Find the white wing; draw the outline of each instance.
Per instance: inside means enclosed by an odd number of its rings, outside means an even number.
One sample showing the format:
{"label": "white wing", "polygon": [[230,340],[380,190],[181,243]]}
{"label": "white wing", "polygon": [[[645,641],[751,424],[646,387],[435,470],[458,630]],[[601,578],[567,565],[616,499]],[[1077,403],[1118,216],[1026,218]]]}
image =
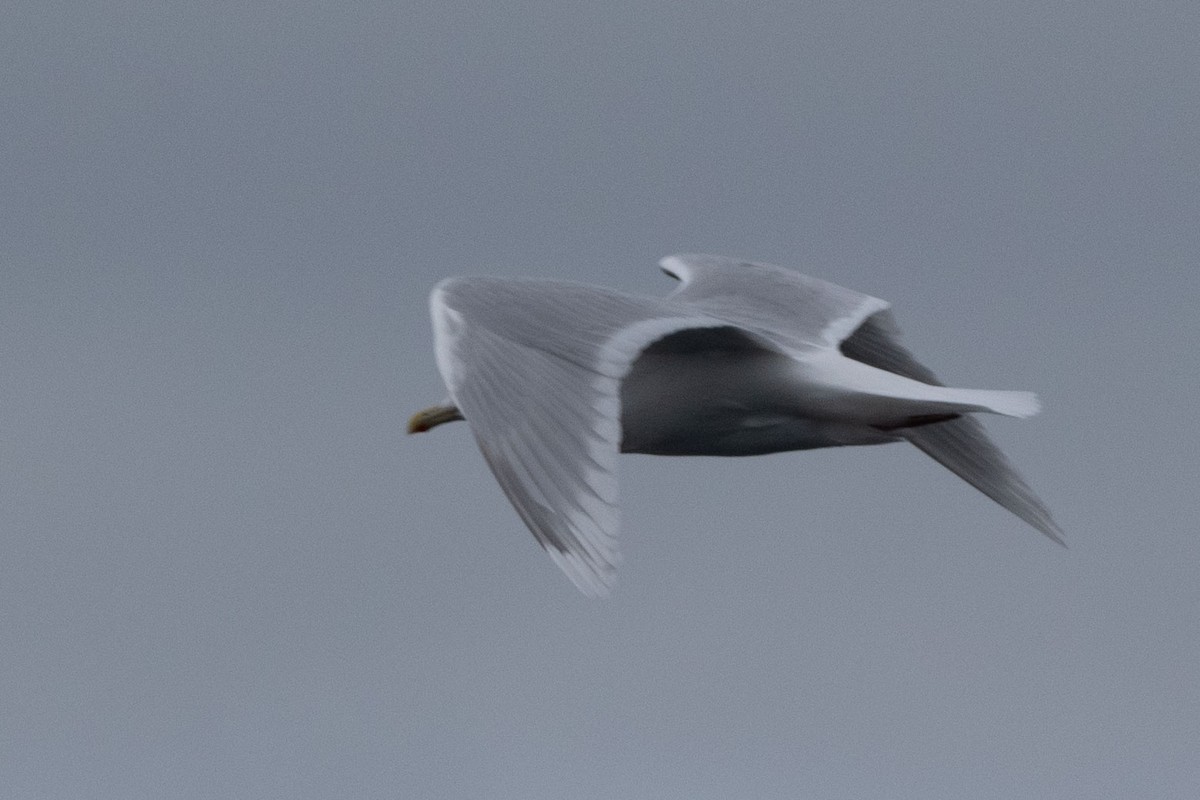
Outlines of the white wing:
{"label": "white wing", "polygon": [[681,281],[679,288],[669,296],[671,300],[688,304],[704,314],[719,318],[758,334],[767,340],[794,352],[835,347],[871,315],[890,307],[886,301],[784,268],[719,256],[686,254],[670,256],[659,261],[663,271]]}
{"label": "white wing", "polygon": [[453,400],[473,430],[481,451],[506,495],[539,542],[582,591],[603,595],[612,583],[619,557],[616,539],[619,527],[618,489],[615,472],[621,437],[619,383],[643,347],[667,334],[687,328],[720,326],[726,324],[659,299],[641,298],[599,288],[559,282],[486,278],[456,278],[440,282],[431,296],[438,364]]}

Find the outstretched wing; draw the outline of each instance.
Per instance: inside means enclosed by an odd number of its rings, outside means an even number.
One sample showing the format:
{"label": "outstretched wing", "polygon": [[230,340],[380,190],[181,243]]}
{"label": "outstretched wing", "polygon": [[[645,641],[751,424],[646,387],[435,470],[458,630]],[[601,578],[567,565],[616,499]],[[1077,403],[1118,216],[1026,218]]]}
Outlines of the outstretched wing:
{"label": "outstretched wing", "polygon": [[786,349],[800,351],[835,347],[855,330],[867,317],[890,307],[883,300],[781,267],[718,256],[683,254],[663,258],[659,264],[665,272],[681,281],[681,285],[670,295],[670,299],[687,304],[708,315],[720,318],[751,331]]}
{"label": "outstretched wing", "polygon": [[[1047,508],[989,437],[981,424],[972,416],[965,415],[951,420],[897,431],[917,447],[1002,506],[1057,543],[1065,545],[1061,528],[1056,524]],[[922,365],[898,342],[899,333],[890,311],[883,310],[867,318],[840,346],[846,356],[881,369],[932,385],[943,385],[930,370]]]}
{"label": "outstretched wing", "polygon": [[618,386],[634,360],[647,344],[681,329],[724,325],[664,301],[568,283],[487,278],[456,278],[441,282],[430,296],[438,364],[453,400],[469,424],[485,458],[503,490],[536,539],[582,591],[603,595],[611,585],[619,558],[616,536],[619,528],[618,488],[615,471],[621,436]]}

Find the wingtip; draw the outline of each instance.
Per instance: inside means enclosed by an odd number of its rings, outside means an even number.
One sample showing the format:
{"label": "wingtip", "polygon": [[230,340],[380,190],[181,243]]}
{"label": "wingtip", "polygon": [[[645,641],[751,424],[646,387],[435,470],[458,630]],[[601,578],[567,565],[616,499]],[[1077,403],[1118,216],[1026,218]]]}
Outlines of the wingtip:
{"label": "wingtip", "polygon": [[1070,549],[1063,531],[1059,526],[1051,521],[1046,524],[1035,526],[1041,533],[1064,549]]}
{"label": "wingtip", "polygon": [[616,581],[616,568],[614,564],[596,564],[580,558],[575,554],[560,553],[552,547],[546,549],[556,564],[572,583],[585,597],[601,599],[608,597],[611,593]]}
{"label": "wingtip", "polygon": [[673,254],[660,259],[658,265],[663,272],[669,276],[677,280],[684,280],[686,269],[686,262],[684,257],[679,254]]}

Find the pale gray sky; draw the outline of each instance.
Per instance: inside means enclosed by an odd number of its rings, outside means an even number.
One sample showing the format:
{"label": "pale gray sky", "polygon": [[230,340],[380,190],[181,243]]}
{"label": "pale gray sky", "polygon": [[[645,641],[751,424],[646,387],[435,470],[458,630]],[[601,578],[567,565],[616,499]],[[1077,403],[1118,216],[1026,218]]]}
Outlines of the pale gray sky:
{"label": "pale gray sky", "polygon": [[[830,3],[14,3],[0,29],[0,635],[0,784],[16,798],[998,798],[1193,797],[1200,775],[1200,505],[1195,406],[1200,285],[1200,9],[1192,2],[863,3]],[[911,348],[949,383],[1039,391],[1047,411],[1031,421],[988,420],[989,429],[1056,513],[1072,544],[1062,551],[912,448],[900,445],[739,459],[622,459],[626,562],[612,598],[583,598],[539,550],[491,478],[464,424],[405,438],[406,415],[445,396],[432,356],[426,293],[441,276],[476,273],[568,278],[658,294],[670,288],[653,263],[676,251],[715,252],[781,263],[892,301]]]}

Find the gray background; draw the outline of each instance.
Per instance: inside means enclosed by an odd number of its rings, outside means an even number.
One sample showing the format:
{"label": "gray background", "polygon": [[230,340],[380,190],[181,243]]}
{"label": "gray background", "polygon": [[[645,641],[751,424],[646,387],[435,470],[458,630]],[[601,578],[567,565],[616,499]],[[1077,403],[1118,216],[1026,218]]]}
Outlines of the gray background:
{"label": "gray background", "polygon": [[[9,797],[792,798],[1191,798],[1200,784],[1200,499],[1196,415],[1200,226],[1200,14],[1194,2],[1036,2],[992,3],[233,3],[31,2],[6,5],[0,43],[0,783]],[[743,460],[622,458],[625,563],[615,595],[601,602],[581,597],[536,546],[490,477],[464,424],[406,438],[407,414],[445,396],[432,356],[425,298],[440,276],[477,272],[576,279],[656,294],[671,288],[653,262],[675,251],[708,251],[782,263],[893,301],[911,347],[952,384],[1039,390],[1048,410],[1029,422],[989,419],[989,428],[1058,515],[1072,548],[1057,548],[909,446],[831,450]]]}

